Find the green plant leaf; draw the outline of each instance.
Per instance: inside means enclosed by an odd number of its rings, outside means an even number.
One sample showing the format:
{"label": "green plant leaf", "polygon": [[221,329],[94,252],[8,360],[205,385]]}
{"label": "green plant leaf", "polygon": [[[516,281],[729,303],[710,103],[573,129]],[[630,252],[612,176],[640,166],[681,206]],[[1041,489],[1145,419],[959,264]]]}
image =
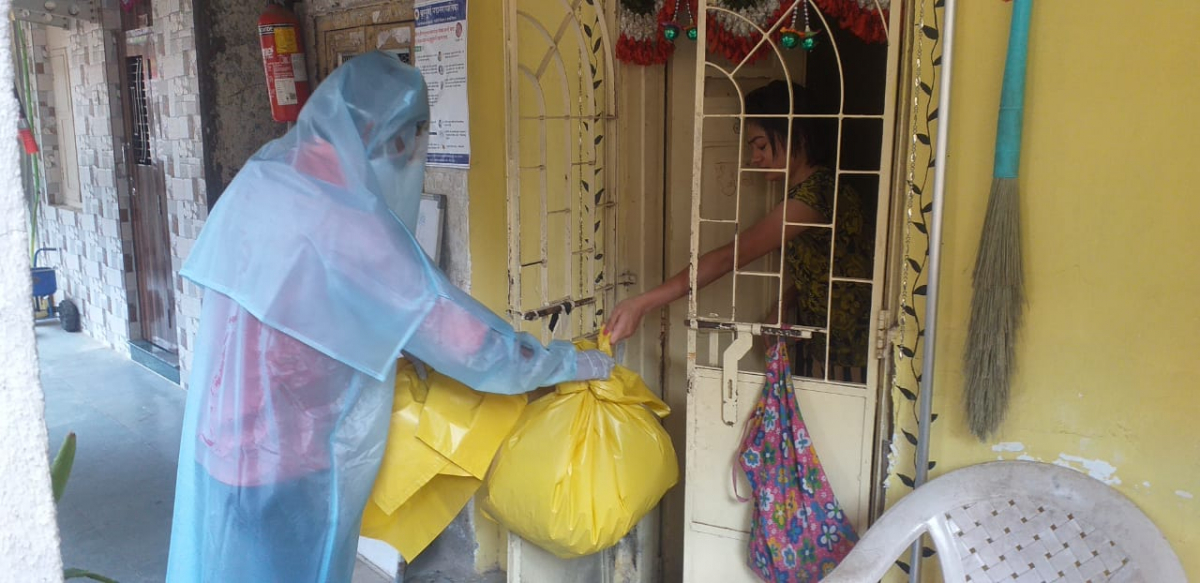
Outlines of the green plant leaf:
{"label": "green plant leaf", "polygon": [[75,568],[64,569],[63,579],[85,578],[90,579],[104,583],[119,583],[118,581],[86,570]]}
{"label": "green plant leaf", "polygon": [[55,503],[59,501],[64,491],[72,469],[77,447],[77,438],[75,433],[71,432],[66,437],[50,466],[53,496]]}

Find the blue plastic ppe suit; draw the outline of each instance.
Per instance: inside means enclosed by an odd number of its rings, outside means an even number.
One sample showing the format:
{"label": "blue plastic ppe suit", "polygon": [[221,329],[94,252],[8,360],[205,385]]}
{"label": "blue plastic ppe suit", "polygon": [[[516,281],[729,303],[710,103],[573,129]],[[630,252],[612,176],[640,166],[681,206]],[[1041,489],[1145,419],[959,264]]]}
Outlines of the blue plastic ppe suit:
{"label": "blue plastic ppe suit", "polygon": [[403,351],[479,391],[517,394],[575,377],[575,348],[562,341],[544,347],[530,335],[515,332],[506,322],[449,283],[419,247],[413,235],[422,187],[429,114],[426,87],[418,71],[383,53],[370,53],[347,61],[318,86],[291,131],[263,147],[247,163],[216,204],[181,274],[206,290],[191,372],[181,445],[167,579],[171,583],[350,582],[361,519],[385,447],[397,360]]}

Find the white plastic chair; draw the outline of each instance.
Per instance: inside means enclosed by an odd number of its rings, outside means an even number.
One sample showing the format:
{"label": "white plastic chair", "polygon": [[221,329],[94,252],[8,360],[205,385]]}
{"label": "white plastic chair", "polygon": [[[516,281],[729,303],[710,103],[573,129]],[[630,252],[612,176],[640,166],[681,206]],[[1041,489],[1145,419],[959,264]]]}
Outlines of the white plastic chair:
{"label": "white plastic chair", "polygon": [[968,467],[948,473],[915,490],[886,512],[867,532],[840,565],[822,583],[861,583],[878,581],[919,536],[928,532],[936,549],[944,580],[949,583],[974,582],[1117,582],[1186,583],[1186,576],[1174,551],[1155,525],[1126,497],[1101,482],[1070,469],[1044,463],[1004,461]]}

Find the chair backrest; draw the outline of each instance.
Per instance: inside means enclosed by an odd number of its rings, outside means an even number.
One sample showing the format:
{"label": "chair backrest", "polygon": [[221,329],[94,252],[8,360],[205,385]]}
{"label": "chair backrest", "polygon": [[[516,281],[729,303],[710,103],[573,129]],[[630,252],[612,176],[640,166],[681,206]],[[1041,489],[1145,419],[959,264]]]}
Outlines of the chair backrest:
{"label": "chair backrest", "polygon": [[899,501],[872,526],[838,568],[822,581],[829,583],[877,581],[920,535],[927,533],[934,542],[945,582],[1050,582],[1054,581],[1186,583],[1187,579],[1176,555],[1157,527],[1128,498],[1099,481],[1071,469],[1038,462],[1006,461],[983,464],[953,471],[926,484]]}

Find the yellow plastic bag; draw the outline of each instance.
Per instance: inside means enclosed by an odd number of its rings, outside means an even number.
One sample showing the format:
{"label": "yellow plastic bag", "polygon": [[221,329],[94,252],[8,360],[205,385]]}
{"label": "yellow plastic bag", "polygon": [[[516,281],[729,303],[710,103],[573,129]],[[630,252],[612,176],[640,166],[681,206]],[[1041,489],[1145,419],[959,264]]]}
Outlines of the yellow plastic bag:
{"label": "yellow plastic bag", "polygon": [[398,365],[393,410],[385,454],[363,517],[361,535],[386,541],[407,560],[412,560],[448,525],[478,490],[496,452],[517,422],[526,403],[525,395],[507,396],[476,392],[450,378],[432,371],[422,380],[411,363],[402,360]]}
{"label": "yellow plastic bag", "polygon": [[[486,482],[481,502],[485,513],[512,531],[563,559],[595,553],[618,543],[678,480],[678,463],[673,445],[658,419],[670,413],[667,405],[655,397],[637,374],[619,365],[609,380],[558,384],[556,392],[529,404],[514,433],[504,442]],[[606,339],[602,337],[600,349],[612,354]],[[580,342],[579,349],[595,349],[595,344]]]}

